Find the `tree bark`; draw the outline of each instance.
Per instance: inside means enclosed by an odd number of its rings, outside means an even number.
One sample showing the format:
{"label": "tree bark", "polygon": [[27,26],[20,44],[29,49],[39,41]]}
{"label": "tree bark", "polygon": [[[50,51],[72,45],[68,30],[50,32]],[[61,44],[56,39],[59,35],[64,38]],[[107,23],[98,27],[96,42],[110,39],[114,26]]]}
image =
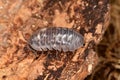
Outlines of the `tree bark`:
{"label": "tree bark", "polygon": [[[96,65],[98,61],[98,59],[97,55],[95,51],[95,45],[97,45],[102,38],[102,36],[106,29],[108,25],[109,21],[109,4],[108,0],[8,0],[2,1],[4,0],[0,0],[0,79],[3,80],[84,80],[84,78],[90,74]],[[84,36],[84,39],[85,43],[83,47],[78,49],[74,52],[68,52],[50,51],[42,52],[38,53],[39,57],[38,56],[37,60],[33,53],[35,53],[26,47],[28,43],[29,37],[38,29],[42,27],[53,27],[51,26],[58,27],[62,27],[71,28],[77,31]]]}

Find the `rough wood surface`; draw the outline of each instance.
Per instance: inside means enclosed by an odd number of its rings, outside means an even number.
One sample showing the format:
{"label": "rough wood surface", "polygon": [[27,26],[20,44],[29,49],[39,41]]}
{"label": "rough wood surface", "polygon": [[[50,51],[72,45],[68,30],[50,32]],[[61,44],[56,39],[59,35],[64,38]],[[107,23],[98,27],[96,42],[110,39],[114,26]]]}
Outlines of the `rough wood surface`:
{"label": "rough wood surface", "polygon": [[[88,75],[91,73],[98,61],[97,55],[96,54],[94,50],[95,45],[101,40],[102,35],[106,29],[107,26],[109,22],[109,7],[108,0],[0,0],[0,80],[82,80]],[[49,51],[40,53],[38,58],[36,60],[32,51],[27,48],[26,47],[27,43],[26,40],[28,40],[32,33],[38,29],[42,27],[50,27],[53,26],[57,27],[61,26],[62,27],[73,28],[84,36],[85,43],[84,46],[73,53],[71,52],[64,53],[64,52],[53,51]]]}

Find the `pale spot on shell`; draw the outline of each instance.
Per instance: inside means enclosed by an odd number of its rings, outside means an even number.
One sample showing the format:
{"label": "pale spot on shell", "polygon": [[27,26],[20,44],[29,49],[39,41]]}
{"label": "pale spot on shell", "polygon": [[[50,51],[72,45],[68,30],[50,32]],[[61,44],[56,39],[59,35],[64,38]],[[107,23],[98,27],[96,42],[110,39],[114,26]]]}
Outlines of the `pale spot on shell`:
{"label": "pale spot on shell", "polygon": [[55,39],[57,42],[62,42],[60,41],[62,36],[61,34],[58,34]]}
{"label": "pale spot on shell", "polygon": [[70,35],[68,38],[69,41],[72,39],[73,35]]}
{"label": "pale spot on shell", "polygon": [[37,38],[40,39],[40,35],[37,35]]}

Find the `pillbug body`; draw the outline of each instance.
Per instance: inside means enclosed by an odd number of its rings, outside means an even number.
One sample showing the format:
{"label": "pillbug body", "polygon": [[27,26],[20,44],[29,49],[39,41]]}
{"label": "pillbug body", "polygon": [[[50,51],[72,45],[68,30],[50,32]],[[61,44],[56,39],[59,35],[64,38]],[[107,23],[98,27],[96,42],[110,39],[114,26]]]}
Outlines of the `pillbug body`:
{"label": "pillbug body", "polygon": [[56,27],[47,27],[49,28],[44,28],[40,29],[34,33],[31,37],[29,41],[29,45],[34,49],[38,51],[42,51],[53,50],[63,51],[65,52],[69,51],[73,51],[77,49],[82,46],[84,42],[83,37],[82,35],[73,30],[68,28]]}

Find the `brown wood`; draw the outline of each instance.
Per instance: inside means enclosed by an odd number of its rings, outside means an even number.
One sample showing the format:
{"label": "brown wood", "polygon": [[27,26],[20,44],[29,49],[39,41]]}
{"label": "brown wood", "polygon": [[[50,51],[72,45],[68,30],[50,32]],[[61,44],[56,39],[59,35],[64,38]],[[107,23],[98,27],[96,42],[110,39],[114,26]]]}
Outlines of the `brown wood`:
{"label": "brown wood", "polygon": [[[97,55],[95,51],[95,45],[98,44],[101,39],[103,34],[106,29],[109,22],[109,7],[108,0],[0,0],[0,80],[36,80],[82,80],[92,72],[98,61],[98,59]],[[34,53],[33,55],[34,52],[27,47],[27,41],[32,34],[33,32],[42,27],[52,27],[50,26],[72,28],[80,33],[84,36],[85,45],[81,48],[74,52],[67,52],[67,53],[55,51],[40,52],[38,58],[36,59]]]}

